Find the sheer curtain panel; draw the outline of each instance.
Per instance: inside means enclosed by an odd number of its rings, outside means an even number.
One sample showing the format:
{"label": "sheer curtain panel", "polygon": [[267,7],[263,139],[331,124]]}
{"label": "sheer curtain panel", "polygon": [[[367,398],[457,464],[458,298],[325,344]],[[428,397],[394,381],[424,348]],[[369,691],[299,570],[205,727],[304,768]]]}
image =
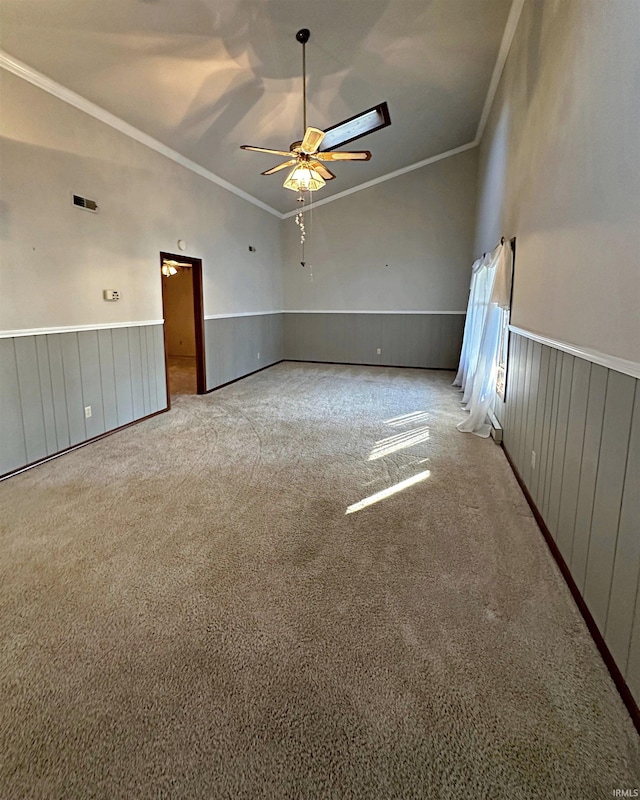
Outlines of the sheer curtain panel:
{"label": "sheer curtain panel", "polygon": [[490,427],[486,422],[487,413],[493,401],[496,389],[500,338],[504,315],[509,309],[510,295],[512,250],[509,243],[500,243],[491,254],[486,254],[473,265],[470,292],[459,368],[454,383],[463,393],[462,401],[470,416],[457,426],[460,431],[473,433],[482,437],[489,437]]}

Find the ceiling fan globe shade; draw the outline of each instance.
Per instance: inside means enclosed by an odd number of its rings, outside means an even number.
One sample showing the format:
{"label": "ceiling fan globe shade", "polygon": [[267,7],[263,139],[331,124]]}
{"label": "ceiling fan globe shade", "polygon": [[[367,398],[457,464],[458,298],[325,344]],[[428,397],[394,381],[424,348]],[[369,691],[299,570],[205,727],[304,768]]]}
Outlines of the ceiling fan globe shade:
{"label": "ceiling fan globe shade", "polygon": [[326,182],[316,170],[304,165],[297,165],[287,177],[283,185],[284,187],[296,192],[309,191],[315,191],[323,187]]}

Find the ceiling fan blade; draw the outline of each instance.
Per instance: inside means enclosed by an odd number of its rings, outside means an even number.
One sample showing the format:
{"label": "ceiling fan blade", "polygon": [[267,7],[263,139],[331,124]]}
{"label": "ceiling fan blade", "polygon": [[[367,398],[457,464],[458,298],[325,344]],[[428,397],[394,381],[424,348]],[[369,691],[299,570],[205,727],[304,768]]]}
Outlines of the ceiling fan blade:
{"label": "ceiling fan blade", "polygon": [[288,161],[287,161],[261,173],[263,175],[271,175],[280,170],[295,166],[297,162],[297,159],[293,159]]}
{"label": "ceiling fan blade", "polygon": [[333,180],[336,176],[328,168],[318,161],[315,160],[310,162],[310,167],[318,172],[319,175],[326,180]]}
{"label": "ceiling fan blade", "polygon": [[391,124],[387,103],[384,102],[355,116],[326,129],[323,144],[325,151],[335,149],[368,134],[381,129]]}
{"label": "ceiling fan blade", "polygon": [[325,152],[317,153],[313,156],[322,161],[339,161],[360,160],[367,161],[371,159],[371,155],[370,151],[356,151],[352,152],[340,151],[336,151],[332,152]]}
{"label": "ceiling fan blade", "polygon": [[241,145],[240,149],[256,152],[261,152],[270,154],[275,155],[286,156],[290,156],[293,154],[288,151],[284,151],[246,145]]}
{"label": "ceiling fan blade", "polygon": [[299,147],[300,150],[306,154],[314,154],[317,150],[325,137],[325,133],[321,130],[311,127],[307,127],[302,141]]}

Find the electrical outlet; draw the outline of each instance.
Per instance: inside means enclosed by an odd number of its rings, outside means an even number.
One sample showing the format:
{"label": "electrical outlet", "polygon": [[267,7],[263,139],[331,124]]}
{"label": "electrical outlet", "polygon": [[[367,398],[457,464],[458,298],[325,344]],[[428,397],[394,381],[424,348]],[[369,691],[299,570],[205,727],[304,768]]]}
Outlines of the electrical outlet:
{"label": "electrical outlet", "polygon": [[119,300],[119,292],[114,290],[103,290],[103,298],[108,301],[115,301]]}
{"label": "electrical outlet", "polygon": [[85,416],[85,418],[89,418],[92,417],[92,407],[89,405],[84,408]]}
{"label": "electrical outlet", "polygon": [[381,353],[381,348],[377,348],[377,354],[380,355]]}
{"label": "electrical outlet", "polygon": [[532,450],[531,453],[531,468],[534,469],[535,469],[536,463],[536,455],[535,451]]}

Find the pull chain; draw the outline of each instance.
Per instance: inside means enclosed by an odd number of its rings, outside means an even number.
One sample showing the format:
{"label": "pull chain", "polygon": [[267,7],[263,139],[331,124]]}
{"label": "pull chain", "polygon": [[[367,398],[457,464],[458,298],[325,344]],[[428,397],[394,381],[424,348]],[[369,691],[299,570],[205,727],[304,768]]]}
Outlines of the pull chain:
{"label": "pull chain", "polygon": [[297,199],[301,206],[295,217],[295,222],[299,229],[300,234],[301,254],[301,266],[306,267],[305,256],[305,245],[306,233],[304,215],[304,197],[301,191]]}

